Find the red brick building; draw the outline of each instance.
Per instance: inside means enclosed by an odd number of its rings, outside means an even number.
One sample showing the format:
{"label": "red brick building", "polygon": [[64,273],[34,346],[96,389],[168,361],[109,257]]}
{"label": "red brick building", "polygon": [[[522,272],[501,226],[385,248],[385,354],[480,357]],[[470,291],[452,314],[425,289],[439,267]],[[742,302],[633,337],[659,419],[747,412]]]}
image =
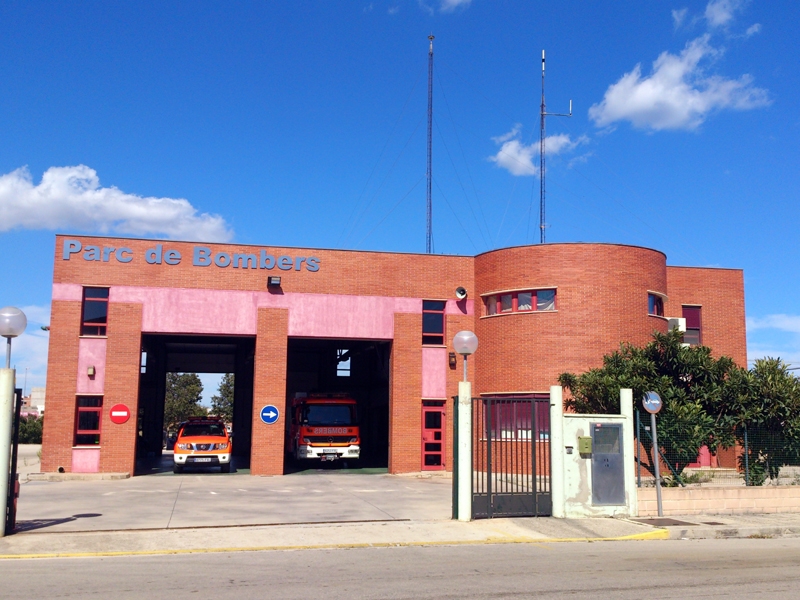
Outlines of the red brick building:
{"label": "red brick building", "polygon": [[[655,331],[667,331],[670,317],[686,317],[688,342],[702,343],[746,366],[743,271],[669,266],[663,253],[646,248],[607,244],[550,244],[499,249],[473,257],[268,247],[77,236],[56,236],[56,244],[47,389],[48,418],[44,429],[42,469],[48,472],[134,472],[137,458],[161,454],[166,372],[234,373],[234,454],[248,461],[253,475],[283,474],[287,398],[298,392],[347,392],[358,401],[362,436],[362,460],[396,473],[450,468],[452,444],[448,410],[462,372],[461,359],[452,354],[452,335],[465,328],[477,332],[480,348],[468,364],[475,395],[546,395],[562,371],[580,372],[600,365],[602,356],[625,342],[644,345]],[[282,412],[276,424],[263,424],[259,411],[268,404]],[[123,404],[131,417],[120,425],[111,421],[111,408]],[[467,289],[467,298],[456,298],[456,287]]]}

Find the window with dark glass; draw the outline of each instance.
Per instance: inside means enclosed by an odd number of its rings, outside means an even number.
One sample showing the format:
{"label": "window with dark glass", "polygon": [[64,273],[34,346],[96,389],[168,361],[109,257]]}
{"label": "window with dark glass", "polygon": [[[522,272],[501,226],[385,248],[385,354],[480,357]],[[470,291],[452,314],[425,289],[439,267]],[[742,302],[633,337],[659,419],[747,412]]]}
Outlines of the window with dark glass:
{"label": "window with dark glass", "polygon": [[422,343],[425,345],[444,345],[444,321],[446,301],[441,301],[423,300],[422,325]]}
{"label": "window with dark glass", "polygon": [[100,432],[102,405],[102,397],[98,396],[77,397],[76,407],[75,446],[92,445],[98,445],[100,441]]}
{"label": "window with dark glass", "polygon": [[92,336],[102,336],[106,335],[106,330],[108,314],[108,306],[109,288],[99,288],[85,287],[83,295],[82,320],[81,335]]}
{"label": "window with dark glass", "polygon": [[683,337],[684,343],[692,345],[702,345],[701,307],[697,306],[682,306],[682,316],[686,321],[686,331]]}
{"label": "window with dark glass", "polygon": [[658,316],[664,316],[664,312],[663,299],[659,296],[655,294],[648,294],[648,314]]}
{"label": "window with dark glass", "polygon": [[556,289],[543,289],[539,290],[521,291],[489,296],[484,299],[486,315],[504,314],[518,312],[541,311],[556,311]]}

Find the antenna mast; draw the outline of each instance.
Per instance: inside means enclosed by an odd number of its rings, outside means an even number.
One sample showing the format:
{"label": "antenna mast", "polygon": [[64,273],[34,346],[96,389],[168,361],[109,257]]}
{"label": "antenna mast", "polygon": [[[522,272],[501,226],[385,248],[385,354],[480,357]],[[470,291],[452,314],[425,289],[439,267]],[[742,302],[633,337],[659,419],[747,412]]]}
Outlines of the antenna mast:
{"label": "antenna mast", "polygon": [[432,175],[432,114],[433,92],[432,88],[433,84],[433,43],[434,37],[431,33],[428,37],[430,43],[429,48],[428,73],[428,115],[427,132],[427,191],[426,200],[427,216],[426,239],[426,253],[432,253],[432,199],[431,195]]}
{"label": "antenna mast", "polygon": [[568,114],[550,113],[546,113],[545,96],[545,51],[542,49],[542,90],[540,110],[540,243],[545,243],[545,231],[546,227],[545,216],[545,199],[546,195],[545,176],[546,172],[545,165],[545,142],[546,138],[545,131],[546,130],[545,123],[547,116],[557,116],[572,117],[572,99],[570,101]]}

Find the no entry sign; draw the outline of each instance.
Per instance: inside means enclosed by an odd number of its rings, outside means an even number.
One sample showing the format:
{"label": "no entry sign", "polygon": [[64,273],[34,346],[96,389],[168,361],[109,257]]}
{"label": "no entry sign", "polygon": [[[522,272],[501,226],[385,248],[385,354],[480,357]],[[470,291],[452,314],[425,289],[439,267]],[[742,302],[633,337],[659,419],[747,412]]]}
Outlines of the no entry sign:
{"label": "no entry sign", "polygon": [[118,404],[111,407],[110,412],[110,418],[113,423],[118,424],[123,424],[129,420],[130,416],[130,411],[128,407],[124,404]]}

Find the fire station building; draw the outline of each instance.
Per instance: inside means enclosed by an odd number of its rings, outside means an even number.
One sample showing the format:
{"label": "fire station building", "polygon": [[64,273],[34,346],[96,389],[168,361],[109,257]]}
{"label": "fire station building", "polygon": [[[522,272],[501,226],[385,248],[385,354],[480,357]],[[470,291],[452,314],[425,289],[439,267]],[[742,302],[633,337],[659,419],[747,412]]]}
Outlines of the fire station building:
{"label": "fire station building", "polygon": [[[452,335],[465,328],[478,334],[479,348],[468,364],[474,394],[486,397],[545,397],[563,371],[580,372],[601,365],[603,356],[623,343],[646,344],[654,331],[667,332],[671,316],[686,318],[685,342],[704,344],[746,366],[743,274],[741,270],[668,266],[663,252],[627,245],[569,243],[503,248],[472,257],[256,246],[56,235],[42,470],[46,472],[136,472],[137,458],[159,456],[163,449],[165,380],[167,372],[235,373],[233,454],[254,475],[284,474],[287,402],[296,392],[346,393],[357,401],[362,445],[361,464],[388,468],[391,473],[452,469],[452,429],[449,412],[462,374],[462,359],[453,352]],[[259,417],[264,406],[276,406],[281,412],[276,423],[267,424]]]}

